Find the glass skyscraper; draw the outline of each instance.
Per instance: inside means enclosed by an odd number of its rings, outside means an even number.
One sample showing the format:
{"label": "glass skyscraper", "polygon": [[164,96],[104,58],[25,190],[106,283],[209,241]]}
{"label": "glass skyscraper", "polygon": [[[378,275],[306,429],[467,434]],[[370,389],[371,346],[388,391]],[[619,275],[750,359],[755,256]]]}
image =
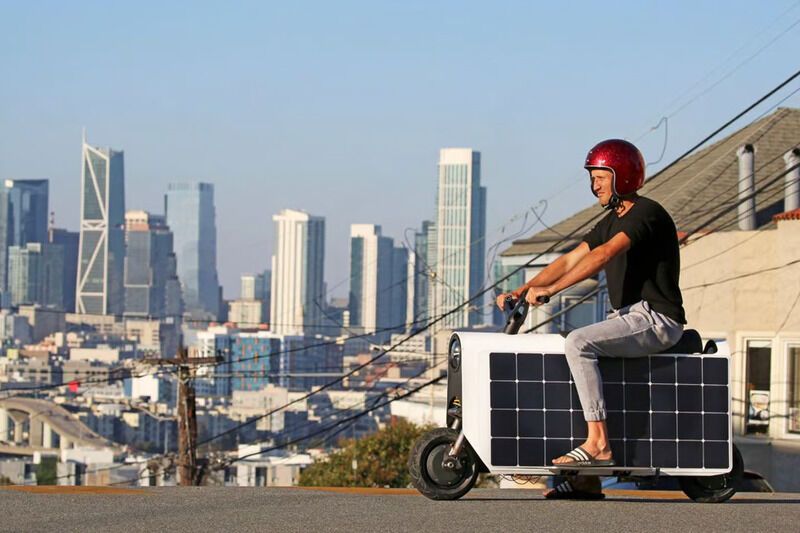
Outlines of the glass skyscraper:
{"label": "glass skyscraper", "polygon": [[[436,260],[433,269],[437,275],[431,286],[432,299],[430,316],[435,317],[451,311],[479,292],[485,277],[485,239],[486,189],[481,186],[481,161],[480,152],[467,148],[447,148],[440,151],[437,200],[436,239]],[[446,317],[436,328],[462,328],[477,325],[482,321],[483,298],[479,298]]]}
{"label": "glass skyscraper", "polygon": [[125,210],[124,187],[124,153],[107,148],[99,148],[89,145],[84,139],[82,150],[81,207],[80,237],[78,271],[76,286],[76,312],[91,314],[122,314],[124,306],[123,276],[124,262],[124,218]]}
{"label": "glass skyscraper", "polygon": [[63,296],[63,310],[70,312],[75,311],[76,293],[76,282],[80,237],[79,233],[56,228],[48,228],[48,242],[51,244],[61,246],[64,254],[63,274],[62,278],[63,284],[62,292]]}
{"label": "glass skyscraper", "polygon": [[185,313],[194,319],[216,319],[220,309],[220,290],[217,269],[217,240],[213,185],[208,183],[171,183],[165,197],[166,222],[173,234],[175,255],[177,259],[178,276],[181,286]]}
{"label": "glass skyscraper", "polygon": [[8,247],[13,246],[19,246],[23,247],[29,243],[47,243],[48,197],[48,180],[9,180],[4,181],[0,193],[0,292],[5,292],[7,286],[8,264]]}
{"label": "glass skyscraper", "polygon": [[126,250],[124,279],[125,293],[125,315],[158,318],[180,315],[182,310],[180,305],[170,301],[170,284],[178,284],[175,255],[173,251],[173,236],[166,224],[163,216],[153,215],[144,211],[127,211],[126,216],[126,232],[125,236]]}
{"label": "glass skyscraper", "polygon": [[63,294],[64,254],[62,246],[45,243],[29,243],[24,246],[13,246],[9,247],[8,291],[11,305],[34,304],[60,309],[64,308]]}

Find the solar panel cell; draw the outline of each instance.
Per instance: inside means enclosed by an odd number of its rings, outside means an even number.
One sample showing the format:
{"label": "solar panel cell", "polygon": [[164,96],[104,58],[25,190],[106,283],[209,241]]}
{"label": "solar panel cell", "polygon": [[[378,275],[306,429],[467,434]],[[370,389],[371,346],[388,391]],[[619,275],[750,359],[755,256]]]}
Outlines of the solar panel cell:
{"label": "solar panel cell", "polygon": [[543,369],[542,354],[519,354],[517,361],[517,367],[518,375],[520,380],[539,381],[543,380]]}

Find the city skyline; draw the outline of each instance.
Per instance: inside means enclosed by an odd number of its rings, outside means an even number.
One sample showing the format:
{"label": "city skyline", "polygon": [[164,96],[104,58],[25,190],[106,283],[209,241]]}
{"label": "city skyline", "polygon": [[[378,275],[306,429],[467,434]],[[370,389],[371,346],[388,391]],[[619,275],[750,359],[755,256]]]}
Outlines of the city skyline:
{"label": "city skyline", "polygon": [[[800,13],[793,0],[781,0],[756,10],[747,2],[645,4],[632,2],[612,11],[590,2],[573,6],[508,2],[492,11],[478,3],[436,4],[414,2],[353,8],[352,4],[306,6],[235,3],[223,10],[211,3],[195,2],[190,10],[178,5],[66,5],[56,2],[3,6],[3,19],[15,22],[3,31],[0,64],[13,75],[0,88],[5,107],[0,127],[0,178],[49,180],[57,227],[78,230],[78,139],[84,126],[100,144],[125,149],[130,207],[161,213],[161,194],[169,182],[190,179],[215,183],[219,223],[220,276],[226,298],[235,297],[240,273],[267,269],[273,242],[269,216],[289,206],[326,216],[328,226],[326,278],[331,286],[348,276],[348,235],[350,223],[373,222],[397,237],[433,215],[437,153],[440,147],[473,146],[483,153],[484,184],[491,190],[487,207],[487,245],[493,242],[511,217],[547,198],[545,222],[552,223],[593,202],[581,165],[587,149],[604,137],[626,137],[637,142],[655,171],[781,80],[792,70],[786,61],[800,45],[799,31],[784,32]],[[604,71],[587,77],[586,67],[603,63]],[[654,22],[670,38],[653,37]],[[664,126],[650,130],[668,115],[668,136]],[[781,104],[797,107],[800,94]],[[338,26],[328,22],[346,12]],[[776,95],[776,101],[790,94],[790,88]],[[652,76],[633,65],[648,65]]]}

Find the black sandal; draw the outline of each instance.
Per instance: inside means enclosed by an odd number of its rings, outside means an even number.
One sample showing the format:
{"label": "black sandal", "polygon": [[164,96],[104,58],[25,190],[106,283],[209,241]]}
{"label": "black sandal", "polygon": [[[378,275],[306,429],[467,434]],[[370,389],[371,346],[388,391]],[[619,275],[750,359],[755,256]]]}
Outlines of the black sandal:
{"label": "black sandal", "polygon": [[575,489],[573,485],[569,480],[566,480],[561,483],[553,487],[550,493],[545,495],[545,499],[555,500],[562,499],[585,500],[601,500],[605,498],[605,494],[601,492],[592,492]]}
{"label": "black sandal", "polygon": [[564,455],[573,460],[569,462],[559,463],[553,462],[553,465],[557,467],[569,468],[576,467],[609,467],[616,466],[614,459],[597,459],[580,446],[579,446]]}

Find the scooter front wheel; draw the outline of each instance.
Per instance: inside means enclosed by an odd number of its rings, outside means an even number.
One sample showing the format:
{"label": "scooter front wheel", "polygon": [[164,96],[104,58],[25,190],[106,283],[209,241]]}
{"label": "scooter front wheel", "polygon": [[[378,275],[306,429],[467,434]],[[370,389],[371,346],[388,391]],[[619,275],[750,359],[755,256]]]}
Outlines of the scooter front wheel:
{"label": "scooter front wheel", "polygon": [[466,441],[462,447],[458,457],[459,466],[455,468],[445,468],[443,462],[458,436],[458,432],[448,428],[438,428],[424,434],[415,442],[409,457],[408,466],[413,485],[425,496],[434,500],[454,500],[462,497],[473,487],[477,479],[478,473],[474,452]]}

